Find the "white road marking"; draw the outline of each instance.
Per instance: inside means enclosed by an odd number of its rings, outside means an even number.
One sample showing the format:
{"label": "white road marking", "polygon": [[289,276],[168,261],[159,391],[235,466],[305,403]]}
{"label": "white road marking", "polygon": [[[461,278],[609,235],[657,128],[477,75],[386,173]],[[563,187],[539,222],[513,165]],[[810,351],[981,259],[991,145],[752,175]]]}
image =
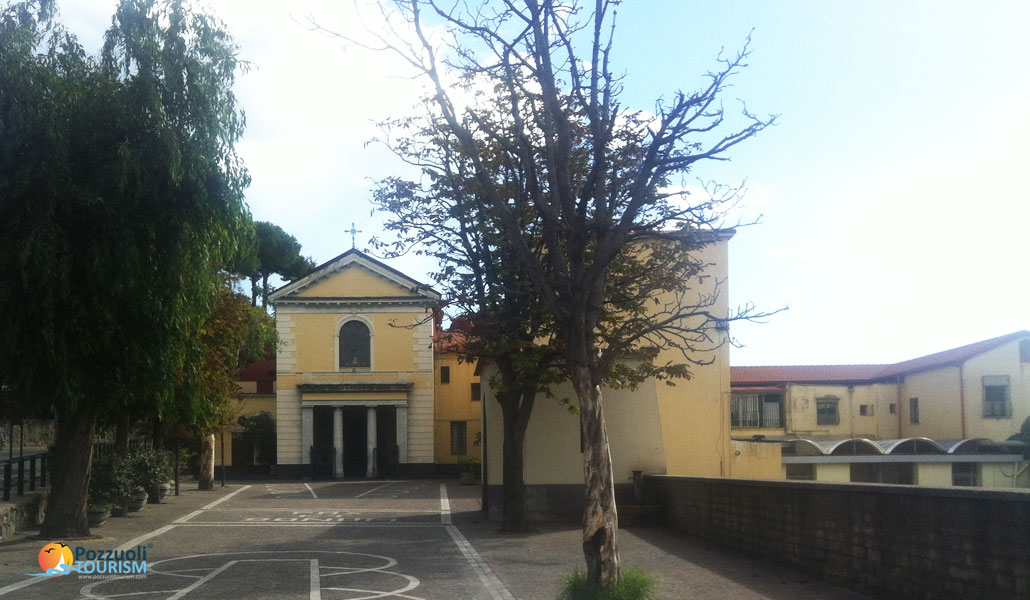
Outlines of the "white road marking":
{"label": "white road marking", "polygon": [[172,522],[175,523],[184,523],[201,514],[203,514],[204,510],[198,510],[190,513]]}
{"label": "white road marking", "polygon": [[310,559],[310,600],[321,600],[321,592],[319,568],[319,563],[318,559]]}
{"label": "white road marking", "polygon": [[450,525],[452,522],[451,518],[449,500],[447,495],[446,484],[441,482],[440,487],[440,503],[441,523],[445,525]]}
{"label": "white road marking", "polygon": [[437,523],[399,523],[377,522],[335,522],[331,523],[325,522],[294,522],[284,521],[272,522],[258,521],[244,522],[191,522],[168,526],[169,529],[175,527],[274,527],[278,526],[285,527],[359,527],[374,528],[378,527],[393,528],[413,527],[418,528],[439,528],[445,526]]}
{"label": "white road marking", "polygon": [[252,485],[246,485],[234,491],[203,507],[201,510],[207,510],[212,508],[216,506],[221,503],[230,499],[234,496],[250,488]]}
{"label": "white road marking", "polygon": [[487,563],[455,526],[448,524],[445,528],[488,592],[493,600],[515,600],[514,596],[494,573]]}
{"label": "white road marking", "polygon": [[208,573],[208,574],[192,583],[191,585],[181,590],[174,595],[169,597],[168,600],[178,600],[193,590],[199,587],[236,563],[237,561],[233,560],[225,563],[220,567]]}
{"label": "white road marking", "polygon": [[314,491],[308,483],[304,483],[304,485],[311,494],[314,499],[318,499],[318,497]]}
{"label": "white road marking", "polygon": [[361,498],[366,495],[395,483],[395,482],[391,481],[376,487],[354,497],[356,499]]}

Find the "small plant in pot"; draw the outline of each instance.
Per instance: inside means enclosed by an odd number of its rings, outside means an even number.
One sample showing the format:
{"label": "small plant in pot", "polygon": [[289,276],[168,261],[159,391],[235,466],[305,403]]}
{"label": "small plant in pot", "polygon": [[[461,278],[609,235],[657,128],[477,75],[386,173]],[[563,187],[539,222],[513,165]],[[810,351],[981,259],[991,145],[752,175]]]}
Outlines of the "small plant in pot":
{"label": "small plant in pot", "polygon": [[462,485],[473,485],[480,474],[480,463],[479,459],[473,456],[464,455],[458,457],[457,461]]}
{"label": "small plant in pot", "polygon": [[94,462],[90,476],[88,500],[88,515],[90,527],[97,527],[102,525],[110,515],[124,516],[124,507],[132,493],[133,489],[127,473],[122,462],[115,457],[105,457]]}
{"label": "small plant in pot", "polygon": [[167,495],[167,483],[172,475],[172,470],[166,455],[162,452],[153,450],[145,450],[134,453],[127,458],[128,469],[134,486],[141,489],[143,493],[137,491],[132,498],[137,502],[142,497],[145,504],[148,496],[151,503],[159,503],[162,496],[160,487],[165,486],[165,495]]}

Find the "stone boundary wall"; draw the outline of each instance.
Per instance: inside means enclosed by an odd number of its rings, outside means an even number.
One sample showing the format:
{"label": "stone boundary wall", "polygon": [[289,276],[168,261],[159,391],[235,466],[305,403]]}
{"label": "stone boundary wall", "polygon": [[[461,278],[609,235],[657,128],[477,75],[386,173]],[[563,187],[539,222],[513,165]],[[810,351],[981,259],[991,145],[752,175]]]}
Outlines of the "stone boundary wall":
{"label": "stone boundary wall", "polygon": [[0,502],[0,540],[8,540],[13,538],[16,532],[33,528],[42,523],[45,513],[47,495],[45,491],[28,492],[23,496],[13,498],[11,502]]}
{"label": "stone boundary wall", "polygon": [[773,560],[878,598],[905,599],[963,598],[992,599],[1030,598],[1030,492],[909,486],[648,476],[644,485],[649,503],[661,505],[665,522],[678,531],[754,556]]}

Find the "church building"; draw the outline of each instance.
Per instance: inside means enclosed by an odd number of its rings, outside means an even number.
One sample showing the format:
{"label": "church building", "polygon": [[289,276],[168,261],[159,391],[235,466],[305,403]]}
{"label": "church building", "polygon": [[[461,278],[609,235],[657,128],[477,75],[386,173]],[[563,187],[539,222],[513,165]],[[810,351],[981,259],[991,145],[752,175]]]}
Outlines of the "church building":
{"label": "church building", "polygon": [[438,292],[353,248],[317,268],[310,274],[275,291],[269,298],[276,308],[276,322],[281,343],[276,358],[277,380],[276,404],[278,476],[326,478],[431,475],[434,471],[434,310],[441,298]]}

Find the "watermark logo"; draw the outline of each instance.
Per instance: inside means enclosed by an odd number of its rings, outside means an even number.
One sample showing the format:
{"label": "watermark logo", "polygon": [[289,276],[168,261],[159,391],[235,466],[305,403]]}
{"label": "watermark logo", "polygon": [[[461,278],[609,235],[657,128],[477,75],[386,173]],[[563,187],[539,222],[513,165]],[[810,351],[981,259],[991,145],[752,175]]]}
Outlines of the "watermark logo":
{"label": "watermark logo", "polygon": [[71,547],[59,542],[53,542],[44,546],[39,553],[38,561],[43,573],[27,574],[32,576],[49,577],[65,575],[74,572],[91,579],[127,576],[145,577],[147,572],[147,551],[153,544],[139,545],[127,550],[95,549],[87,549],[81,546]]}
{"label": "watermark logo", "polygon": [[37,576],[46,576],[48,577],[64,575],[76,571],[74,564],[74,559],[72,548],[60,542],[52,542],[44,546],[40,551],[38,555],[38,562],[40,567],[44,572],[40,574],[31,574]]}

